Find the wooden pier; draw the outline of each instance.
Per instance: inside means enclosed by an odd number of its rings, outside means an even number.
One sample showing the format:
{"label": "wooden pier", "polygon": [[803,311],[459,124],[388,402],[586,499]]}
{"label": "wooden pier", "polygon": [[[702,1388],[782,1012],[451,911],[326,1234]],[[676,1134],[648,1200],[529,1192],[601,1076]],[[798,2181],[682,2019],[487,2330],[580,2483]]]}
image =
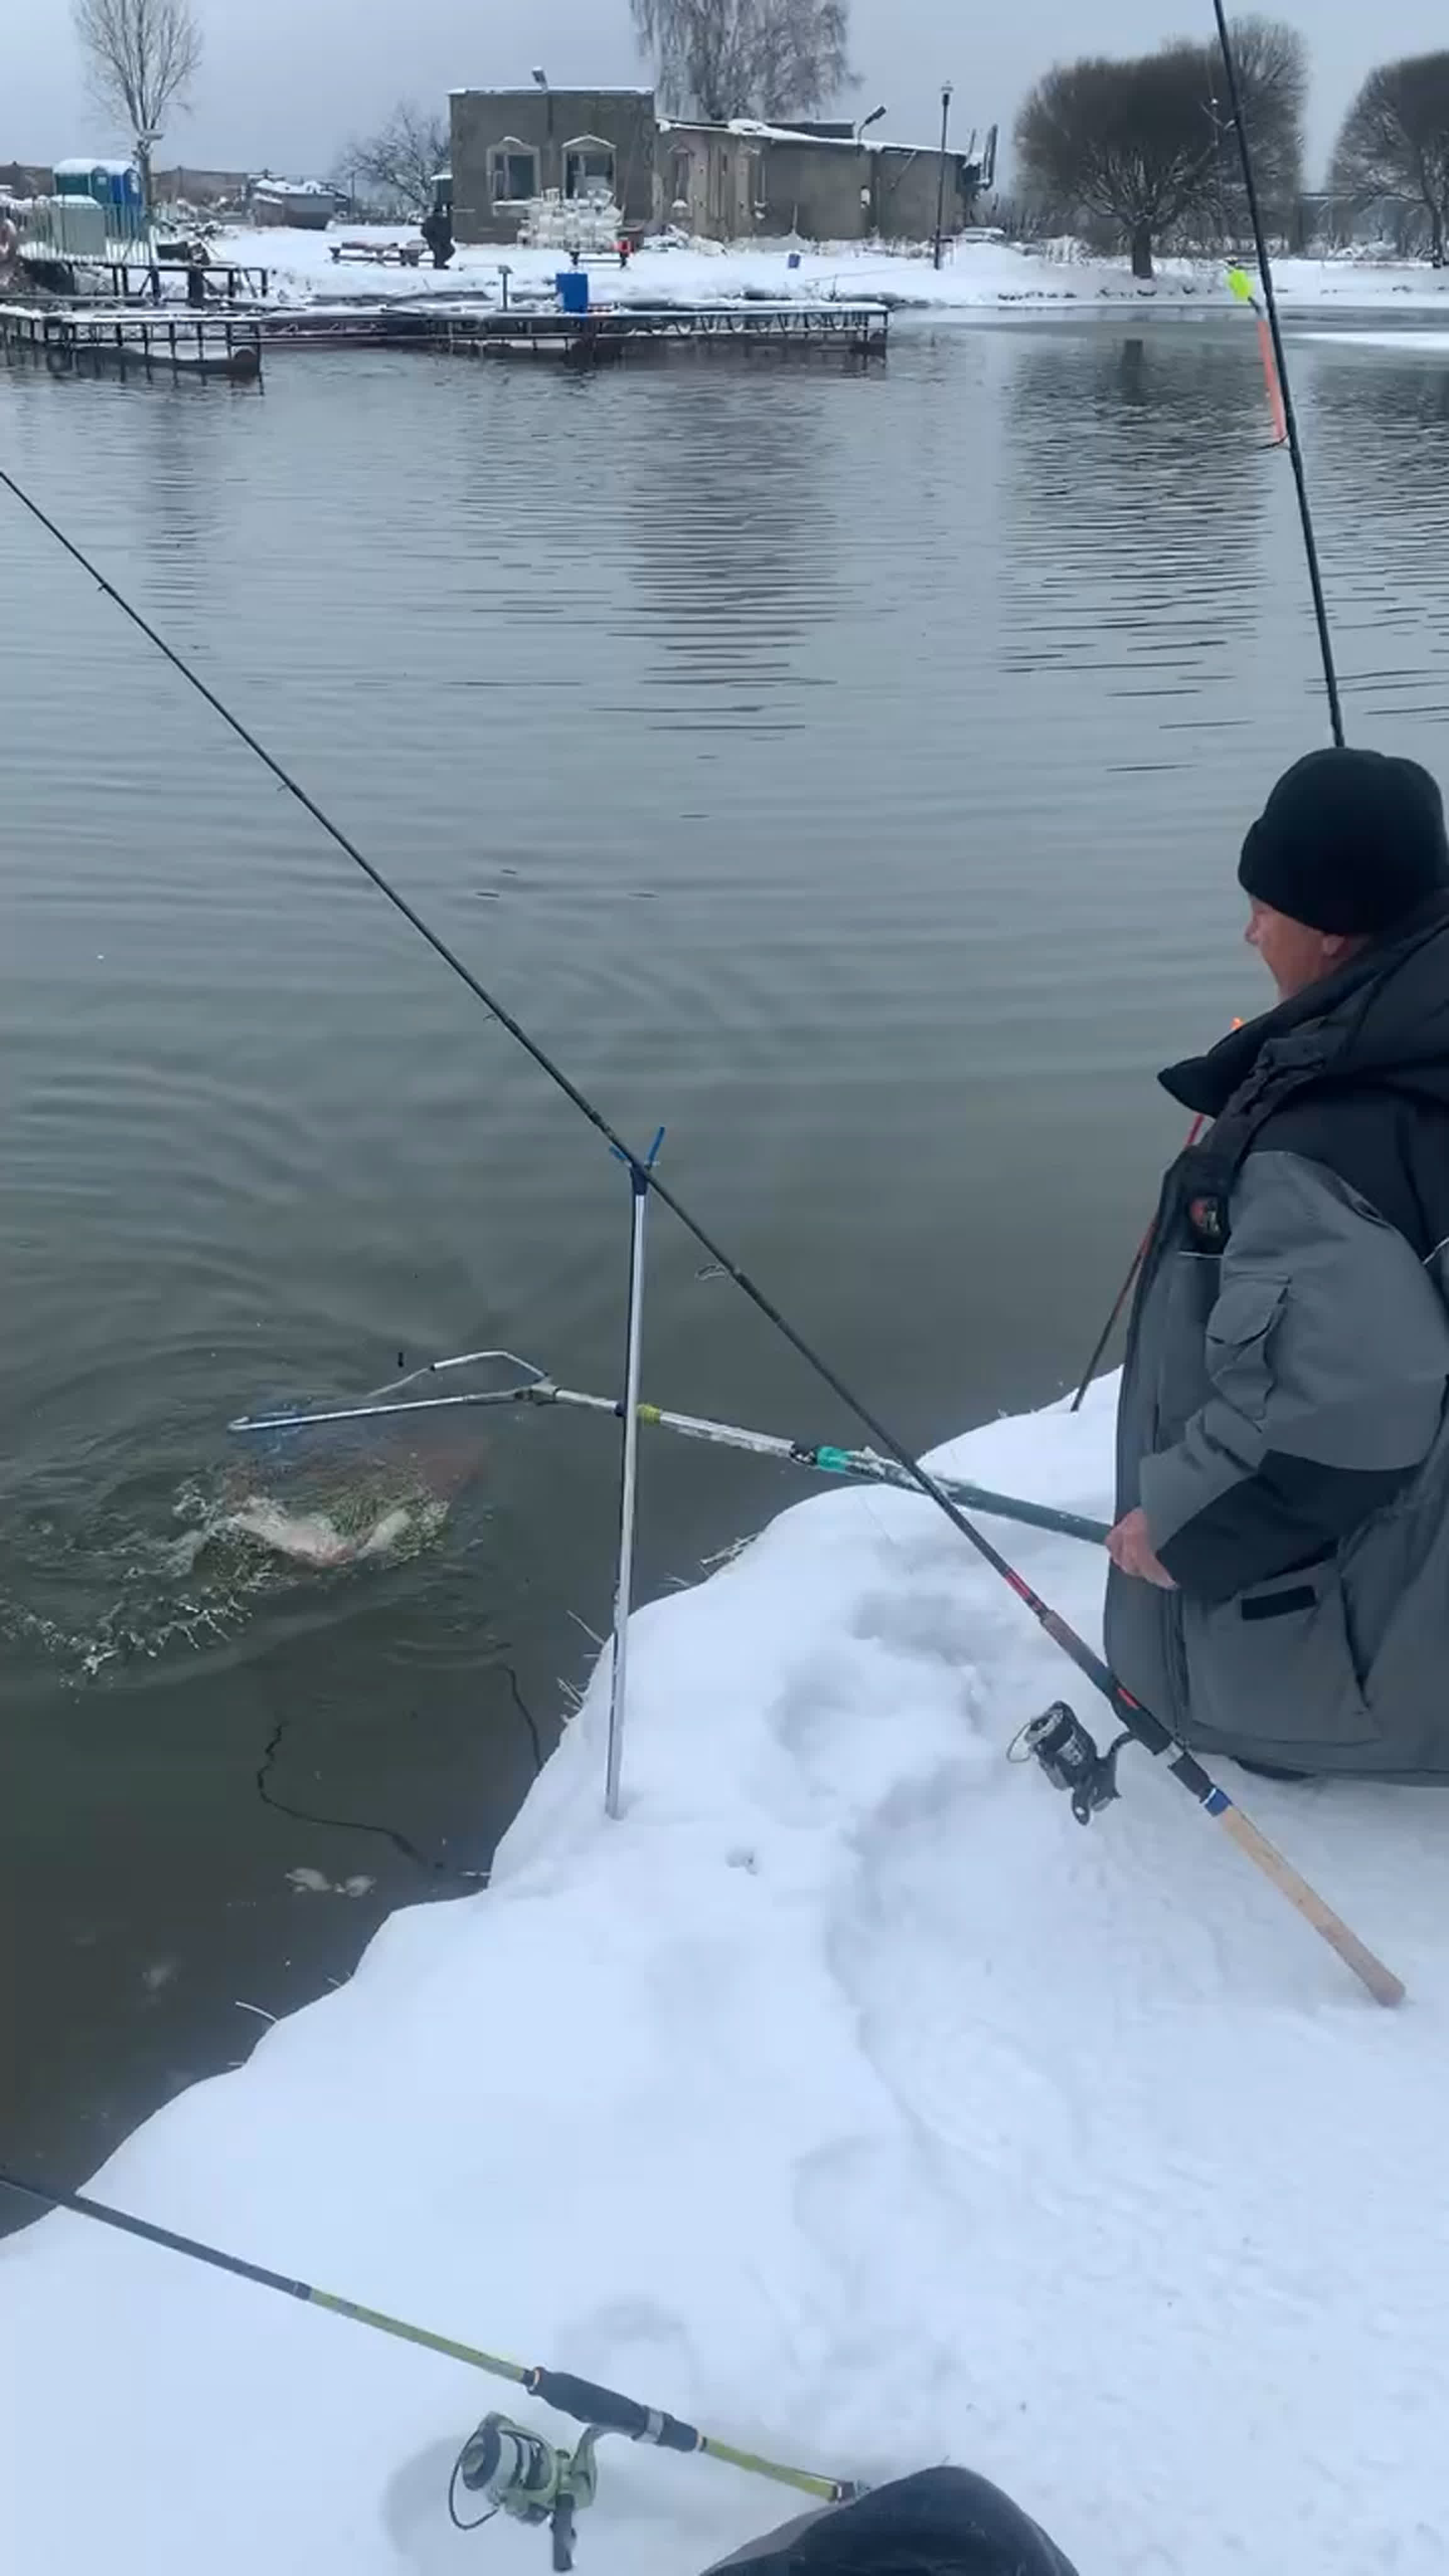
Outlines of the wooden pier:
{"label": "wooden pier", "polygon": [[157,374],[222,379],[237,383],[254,383],[260,380],[262,328],[260,317],[185,311],[26,306],[0,301],[0,348],[39,360],[55,371]]}

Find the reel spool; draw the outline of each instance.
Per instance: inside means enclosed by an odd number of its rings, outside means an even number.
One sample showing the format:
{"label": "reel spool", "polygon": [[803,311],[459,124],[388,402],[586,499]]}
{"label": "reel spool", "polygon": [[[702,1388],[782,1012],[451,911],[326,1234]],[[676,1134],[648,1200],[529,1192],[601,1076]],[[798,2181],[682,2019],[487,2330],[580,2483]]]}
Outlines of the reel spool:
{"label": "reel spool", "polygon": [[[489,2413],[462,2449],[454,2468],[449,2493],[450,2516],[459,2529],[476,2529],[500,2512],[524,2524],[550,2529],[554,2576],[567,2576],[572,2567],[577,2513],[595,2500],[598,2479],[595,2451],[601,2428],[589,2426],[573,2452],[553,2445],[527,2427],[497,2413]],[[458,2484],[484,2501],[487,2509],[470,2522],[461,2521],[455,2505]]]}
{"label": "reel spool", "polygon": [[1095,1815],[1119,1797],[1115,1768],[1121,1747],[1134,1739],[1126,1730],[1104,1752],[1068,1704],[1060,1700],[1021,1729],[1009,1749],[1008,1758],[1017,1762],[1035,1760],[1053,1787],[1069,1795],[1073,1817],[1081,1826],[1089,1825]]}

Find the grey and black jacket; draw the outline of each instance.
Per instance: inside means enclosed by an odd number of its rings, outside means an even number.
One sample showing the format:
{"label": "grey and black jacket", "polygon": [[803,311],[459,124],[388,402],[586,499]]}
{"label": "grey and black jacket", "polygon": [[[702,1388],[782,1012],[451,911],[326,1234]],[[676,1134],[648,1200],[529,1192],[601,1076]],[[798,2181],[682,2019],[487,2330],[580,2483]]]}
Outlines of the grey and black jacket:
{"label": "grey and black jacket", "polygon": [[1297,1770],[1449,1780],[1449,897],[1437,897],[1393,939],[1161,1079],[1171,1095],[1216,1123],[1168,1172],[1131,1322],[1118,1425],[1118,1516],[1141,1505],[1154,1548],[1179,1588],[1174,1593],[1112,1571],[1108,1584],[1106,1652],[1127,1687],[1191,1745]]}
{"label": "grey and black jacket", "polygon": [[867,2492],[853,2502],[800,2517],[716,2565],[710,2576],[882,2576],[891,2569],[903,2576],[1074,2576],[1073,2569],[1045,2533],[1000,2490],[972,2471],[937,2466]]}

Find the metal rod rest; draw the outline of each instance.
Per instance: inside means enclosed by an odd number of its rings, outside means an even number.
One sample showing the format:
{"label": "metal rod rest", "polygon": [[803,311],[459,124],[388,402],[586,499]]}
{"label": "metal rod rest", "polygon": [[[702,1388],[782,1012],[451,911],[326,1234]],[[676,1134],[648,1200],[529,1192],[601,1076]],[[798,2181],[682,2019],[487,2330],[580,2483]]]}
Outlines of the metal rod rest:
{"label": "metal rod rest", "polygon": [[606,1776],[606,1812],[612,1820],[621,1814],[621,1781],[627,1683],[628,1628],[632,1603],[632,1575],[637,1516],[637,1472],[643,1320],[649,1202],[649,1176],[657,1159],[665,1131],[660,1128],[642,1166],[630,1163],[631,1229],[625,1373],[622,1407],[620,1526],[614,1622]]}

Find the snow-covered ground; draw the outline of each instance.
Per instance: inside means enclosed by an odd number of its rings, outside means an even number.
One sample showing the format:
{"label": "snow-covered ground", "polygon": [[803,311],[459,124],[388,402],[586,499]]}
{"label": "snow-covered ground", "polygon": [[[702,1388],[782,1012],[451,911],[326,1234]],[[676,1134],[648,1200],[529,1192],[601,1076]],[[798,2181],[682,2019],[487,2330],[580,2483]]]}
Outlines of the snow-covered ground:
{"label": "snow-covered ground", "polygon": [[[722,247],[704,242],[678,249],[644,249],[623,272],[609,263],[592,269],[595,299],[637,304],[708,301],[745,294],[775,298],[880,298],[930,309],[1090,307],[1120,302],[1178,310],[1232,306],[1221,264],[1168,263],[1151,286],[1133,281],[1126,264],[1058,257],[997,241],[956,244],[939,274],[925,255],[884,254],[847,246],[801,251],[793,268],[788,248]],[[339,227],[326,234],[284,228],[219,235],[212,256],[269,268],[278,300],[305,301],[317,296],[360,298],[499,292],[499,265],[508,263],[513,294],[545,292],[568,259],[560,251],[463,246],[446,272],[332,259],[332,248],[345,241],[400,242],[418,238],[409,228]],[[1285,260],[1275,271],[1285,306],[1449,310],[1449,274],[1422,265],[1378,266],[1359,261]]]}
{"label": "snow-covered ground", "polygon": [[[1444,1899],[1449,1803],[1433,1792],[1244,1784],[1252,1811],[1409,1983],[1402,2013],[1377,2012],[1332,1956],[1146,1756],[1123,1757],[1123,1802],[1084,1833],[1038,1775],[1004,1760],[1013,1732],[1075,1677],[931,1506],[905,1495],[838,1490],[787,1512],[709,1582],[643,1610],[633,1633],[625,1820],[602,1821],[603,1677],[527,1802],[485,1896],[395,1914],[348,1985],[260,2038],[245,2068],[172,2101],[104,2169],[101,2197],[493,2350],[595,2376],[775,2456],[866,2479],[951,2457],[1013,2490],[1090,2576],[1442,2576],[1448,2562],[1449,1932]],[[0,2465],[7,2568],[33,2576],[424,2576],[545,2569],[547,2539],[503,2522],[466,2541],[446,2521],[447,2469],[476,2417],[511,2394],[456,2366],[60,2216],[0,2249]],[[791,2498],[723,2467],[613,2444],[579,2542],[582,2576],[684,2576],[791,2511]],[[1075,1421],[1060,1412],[990,1424],[940,1453],[960,1473],[1099,1513],[1108,1503],[1111,1386]],[[1090,1631],[1098,1620],[1103,1562],[1090,1548],[997,1526],[1035,1581]]]}

